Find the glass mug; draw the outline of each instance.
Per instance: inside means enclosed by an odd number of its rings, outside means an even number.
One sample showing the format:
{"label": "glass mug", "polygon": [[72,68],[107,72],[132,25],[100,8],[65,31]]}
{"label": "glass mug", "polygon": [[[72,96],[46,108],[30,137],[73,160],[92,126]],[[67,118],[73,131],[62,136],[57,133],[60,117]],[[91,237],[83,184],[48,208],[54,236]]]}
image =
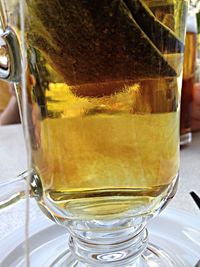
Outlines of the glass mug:
{"label": "glass mug", "polygon": [[[58,256],[55,266],[174,266],[174,255],[167,257],[165,253],[155,246],[148,244],[147,222],[162,210],[175,193],[178,179],[179,159],[179,120],[185,26],[188,2],[184,0],[172,1],[127,0],[121,1],[104,0],[100,1],[33,0],[21,1],[25,11],[20,20],[20,1],[1,1],[1,16],[6,64],[1,65],[1,78],[15,82],[20,106],[24,106],[23,118],[25,130],[29,132],[31,168],[13,181],[1,186],[1,207],[5,207],[25,196],[23,189],[26,182],[30,178],[30,196],[35,197],[40,207],[47,216],[57,223],[65,226],[71,234],[69,245],[71,252],[69,258]],[[26,58],[26,67],[21,65],[21,58]],[[22,97],[24,91],[28,95],[26,99]],[[26,51],[22,50],[25,43]]]}

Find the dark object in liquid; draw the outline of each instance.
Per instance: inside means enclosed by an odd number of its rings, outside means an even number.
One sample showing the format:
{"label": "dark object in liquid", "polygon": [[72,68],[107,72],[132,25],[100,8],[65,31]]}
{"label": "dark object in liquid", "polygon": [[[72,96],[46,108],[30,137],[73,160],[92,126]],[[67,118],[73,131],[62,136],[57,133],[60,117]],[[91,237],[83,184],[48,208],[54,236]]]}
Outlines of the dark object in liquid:
{"label": "dark object in liquid", "polygon": [[155,17],[148,7],[143,4],[141,0],[124,0],[127,6],[130,10],[135,20],[140,26],[141,28],[161,52],[174,53],[183,53],[184,47],[183,43],[178,39],[172,31],[158,20]]}
{"label": "dark object in liquid", "polygon": [[[27,34],[29,45],[41,51],[43,55],[55,70],[63,77],[64,81],[70,85],[79,85],[89,83],[109,82],[115,80],[132,80],[140,78],[154,77],[165,77],[176,76],[176,72],[167,62],[149,37],[153,37],[143,32],[144,24],[140,27],[137,23],[133,15],[123,0],[97,0],[89,1],[75,0],[71,1],[63,0],[40,0],[27,2],[28,8]],[[145,17],[147,25],[152,18],[147,9]],[[158,36],[161,32],[158,32],[156,37],[160,39]],[[161,23],[159,27],[164,27]],[[179,42],[176,38],[174,42]]]}

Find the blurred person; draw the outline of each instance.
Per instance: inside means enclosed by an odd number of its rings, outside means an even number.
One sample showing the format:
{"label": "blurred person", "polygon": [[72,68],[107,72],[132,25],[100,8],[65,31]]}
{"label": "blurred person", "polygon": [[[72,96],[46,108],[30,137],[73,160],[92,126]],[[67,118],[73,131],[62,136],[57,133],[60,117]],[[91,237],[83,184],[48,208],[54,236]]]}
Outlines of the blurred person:
{"label": "blurred person", "polygon": [[8,103],[10,99],[10,96],[9,87],[8,83],[2,80],[0,80],[0,113],[4,110]]}
{"label": "blurred person", "polygon": [[6,125],[11,124],[20,123],[20,118],[18,104],[14,86],[13,84],[8,84],[4,82],[1,82],[0,85],[0,125]]}
{"label": "blurred person", "polygon": [[[21,122],[20,117],[19,107],[18,104],[17,97],[14,84],[3,81],[0,81],[0,125],[5,125],[19,123]],[[31,75],[28,70],[27,73],[27,79],[26,81],[27,85],[27,89],[29,101],[30,101],[30,98],[31,88],[36,85],[36,81],[33,75]],[[34,108],[34,112],[32,111],[31,110],[32,115],[30,116],[37,117],[34,114],[36,108]],[[30,123],[36,123],[35,120],[37,120],[32,118]]]}

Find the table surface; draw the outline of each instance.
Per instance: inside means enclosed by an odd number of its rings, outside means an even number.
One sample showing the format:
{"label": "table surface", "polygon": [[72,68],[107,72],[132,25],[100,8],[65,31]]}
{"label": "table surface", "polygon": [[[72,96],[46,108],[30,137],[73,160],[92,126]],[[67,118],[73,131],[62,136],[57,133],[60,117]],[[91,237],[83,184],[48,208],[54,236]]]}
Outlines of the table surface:
{"label": "table surface", "polygon": [[[181,158],[180,179],[177,194],[167,207],[167,209],[171,207],[188,211],[194,214],[200,215],[200,211],[192,199],[189,193],[193,191],[200,195],[200,132],[193,134],[193,140],[191,144],[181,150]],[[13,125],[11,126],[1,126],[0,129],[0,182],[6,181],[13,177],[15,177],[26,169],[27,164],[26,159],[26,152],[22,129],[21,125]],[[25,222],[25,201],[22,201],[0,212],[0,240],[10,234],[18,228],[23,226]],[[36,204],[34,200],[30,200],[30,221],[34,220],[38,216],[43,216]]]}

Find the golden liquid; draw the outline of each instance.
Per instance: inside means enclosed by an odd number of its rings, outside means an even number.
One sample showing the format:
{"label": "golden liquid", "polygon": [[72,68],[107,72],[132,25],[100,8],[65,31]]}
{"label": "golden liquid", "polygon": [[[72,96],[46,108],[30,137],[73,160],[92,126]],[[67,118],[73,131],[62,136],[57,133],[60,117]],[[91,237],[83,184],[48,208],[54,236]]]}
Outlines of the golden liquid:
{"label": "golden liquid", "polygon": [[181,109],[181,114],[180,129],[181,135],[183,135],[191,132],[192,114],[193,89],[195,78],[195,73],[197,42],[197,34],[193,32],[187,32],[186,34],[185,47],[184,59],[183,70],[183,83],[182,88]]}
{"label": "golden liquid", "polygon": [[[81,89],[74,94],[73,89],[64,84],[50,84],[49,89],[46,93],[47,108],[51,117],[41,121],[36,128],[36,136],[39,136],[38,149],[33,151],[34,164],[41,177],[45,194],[44,198],[63,212],[56,211],[54,216],[59,217],[98,218],[128,214],[150,213],[161,201],[167,195],[166,191],[178,172],[179,158],[179,131],[178,92],[177,77],[168,79],[148,80],[135,83],[106,83],[100,86],[102,90],[108,91],[108,87],[114,89],[116,85],[116,92],[107,96],[97,97],[91,97],[80,95]],[[100,87],[94,84],[88,87]]]}
{"label": "golden liquid", "polygon": [[183,73],[183,79],[186,80],[191,79],[189,78],[194,77],[195,73],[196,52],[197,38],[197,34],[193,32],[188,32],[186,33],[185,46],[184,56]]}
{"label": "golden liquid", "polygon": [[[170,193],[170,187],[176,180],[179,164],[179,109],[182,66],[182,53],[183,45],[177,38],[183,39],[184,17],[188,1],[171,1],[169,5],[164,1],[145,1],[61,1],[63,5],[58,5],[52,1],[35,1],[27,2],[28,19],[26,25],[27,38],[30,48],[28,55],[30,71],[36,79],[36,88],[29,90],[29,102],[33,104],[31,132],[33,166],[39,174],[43,188],[41,203],[59,222],[67,218],[92,219],[108,219],[149,214],[160,208]],[[48,84],[45,88],[40,86],[44,80]],[[171,34],[171,30],[175,33],[176,37]],[[162,24],[156,22],[157,18]],[[48,74],[43,73],[44,69]]]}

